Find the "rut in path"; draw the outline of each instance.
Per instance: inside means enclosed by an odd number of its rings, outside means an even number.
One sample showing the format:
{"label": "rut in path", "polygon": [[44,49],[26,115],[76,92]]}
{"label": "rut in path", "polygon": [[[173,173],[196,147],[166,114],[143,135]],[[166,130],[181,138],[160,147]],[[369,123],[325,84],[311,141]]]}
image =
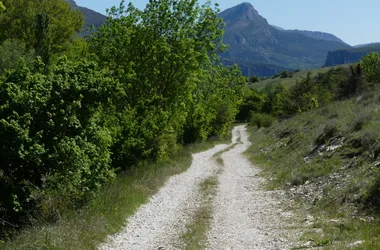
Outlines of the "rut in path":
{"label": "rut in path", "polygon": [[[289,249],[288,238],[292,236],[284,228],[284,217],[279,208],[279,201],[273,198],[272,193],[264,190],[262,186],[263,180],[256,174],[260,173],[242,154],[250,145],[245,126],[236,126],[233,131],[232,144],[228,145],[219,145],[207,151],[193,155],[193,161],[191,167],[184,173],[171,177],[161,190],[151,198],[148,203],[139,208],[135,215],[128,219],[126,226],[123,231],[118,234],[109,237],[108,242],[100,246],[99,249],[106,250],[112,249],[149,250],[185,249],[181,237],[186,231],[186,225],[190,224],[194,214],[200,206],[199,184],[208,178],[218,176],[218,185],[212,206],[211,226],[207,236],[206,249],[239,249],[243,250],[260,249]],[[218,165],[214,157],[215,154],[224,150],[234,143],[239,143],[230,150],[222,153],[223,166]]]}

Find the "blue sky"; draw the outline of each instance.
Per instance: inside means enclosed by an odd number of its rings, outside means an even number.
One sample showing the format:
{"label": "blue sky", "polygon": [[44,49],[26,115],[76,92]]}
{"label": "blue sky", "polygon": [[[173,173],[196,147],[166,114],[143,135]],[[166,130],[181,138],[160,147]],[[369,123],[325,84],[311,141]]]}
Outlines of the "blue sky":
{"label": "blue sky", "polygon": [[[270,24],[276,25],[286,29],[296,29],[317,31],[321,31],[331,33],[337,36],[346,42],[352,45],[374,42],[380,42],[380,0],[374,0],[310,0],[259,0],[243,1],[217,0],[222,10],[235,6],[243,2],[250,2],[258,11],[261,15],[267,19]],[[78,5],[90,8],[105,14],[105,9],[119,4],[121,0],[76,0]],[[133,0],[132,3],[139,8],[143,8],[149,0]]]}

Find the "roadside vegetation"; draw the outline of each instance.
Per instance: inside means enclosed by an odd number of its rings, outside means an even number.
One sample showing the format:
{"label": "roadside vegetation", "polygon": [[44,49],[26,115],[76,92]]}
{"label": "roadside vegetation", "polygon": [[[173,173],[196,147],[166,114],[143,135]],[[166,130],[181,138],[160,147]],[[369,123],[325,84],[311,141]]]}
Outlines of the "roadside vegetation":
{"label": "roadside vegetation", "polygon": [[[370,53],[358,64],[345,68],[332,68],[328,72],[312,77],[308,75],[292,87],[287,88],[277,85],[266,86],[262,91],[252,90],[250,116],[252,146],[246,153],[252,162],[263,169],[263,174],[269,179],[268,188],[275,189],[287,189],[290,198],[296,202],[304,216],[300,221],[300,228],[304,233],[301,240],[306,244],[296,248],[322,247],[326,249],[379,249],[380,245],[380,138],[379,127],[380,89],[378,84],[380,80],[380,54]],[[264,108],[270,106],[269,111]]]}
{"label": "roadside vegetation", "polygon": [[100,244],[104,242],[107,236],[118,232],[124,227],[128,217],[132,215],[140,206],[148,201],[149,197],[156,193],[169,177],[187,170],[190,166],[192,162],[191,154],[207,150],[217,144],[226,142],[229,138],[223,140],[210,140],[206,142],[192,144],[187,146],[170,158],[153,163],[144,163],[137,167],[132,168],[122,173],[112,182],[106,185],[98,192],[96,197],[92,199],[79,209],[59,211],[61,213],[54,223],[44,220],[38,219],[30,226],[25,228],[21,234],[4,244],[0,248],[17,250],[28,249],[95,249]]}
{"label": "roadside vegetation", "polygon": [[3,0],[0,7],[0,114],[0,246],[13,249],[77,249],[92,248],[109,234],[120,229],[124,218],[130,214],[154,192],[167,176],[178,172],[176,157],[189,156],[185,149],[187,145],[228,136],[244,94],[245,79],[236,67],[224,67],[215,56],[227,47],[222,43],[223,24],[218,15],[219,9],[209,3],[201,6],[197,1],[173,0],[151,1],[143,11],[124,3],[110,9],[105,24],[85,38],[77,36],[83,25],[83,15],[64,0]]}

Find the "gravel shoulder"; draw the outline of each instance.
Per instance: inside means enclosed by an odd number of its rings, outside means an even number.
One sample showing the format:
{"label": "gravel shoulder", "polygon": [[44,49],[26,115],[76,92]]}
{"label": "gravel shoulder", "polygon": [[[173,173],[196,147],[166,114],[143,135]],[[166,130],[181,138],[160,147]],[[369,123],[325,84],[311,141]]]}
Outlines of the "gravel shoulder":
{"label": "gravel shoulder", "polygon": [[[193,161],[191,167],[184,173],[171,177],[162,189],[150,199],[148,203],[139,208],[135,215],[129,218],[123,231],[108,238],[107,242],[100,246],[101,250],[119,249],[150,250],[185,249],[180,237],[186,233],[186,225],[190,224],[200,204],[200,198],[199,185],[208,178],[214,177],[218,178],[218,187],[212,205],[212,213],[210,227],[207,237],[206,249],[289,249],[288,239],[290,235],[284,228],[286,219],[281,211],[279,200],[274,198],[272,192],[265,191],[262,186],[263,180],[258,176],[259,170],[252,166],[242,154],[250,145],[245,126],[236,126],[233,131],[233,139],[230,145],[219,145],[207,151],[193,155]],[[239,144],[222,154],[223,166],[216,162],[214,155],[226,149],[235,143]]]}

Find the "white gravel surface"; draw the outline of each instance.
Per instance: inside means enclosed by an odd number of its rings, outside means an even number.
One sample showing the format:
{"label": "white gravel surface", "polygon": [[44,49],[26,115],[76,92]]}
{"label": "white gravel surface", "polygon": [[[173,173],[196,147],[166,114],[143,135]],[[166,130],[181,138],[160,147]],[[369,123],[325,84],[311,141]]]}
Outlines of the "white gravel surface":
{"label": "white gravel surface", "polygon": [[191,167],[184,173],[171,177],[161,190],[150,199],[148,203],[144,205],[129,219],[123,231],[118,234],[109,237],[108,241],[98,248],[102,250],[118,249],[122,250],[156,250],[185,249],[181,243],[181,237],[186,229],[186,224],[191,223],[192,217],[199,205],[199,184],[209,177],[218,175],[219,184],[213,207],[213,213],[210,232],[208,234],[207,249],[223,250],[228,249],[242,249],[246,250],[255,249],[288,249],[287,241],[285,237],[286,231],[282,229],[284,224],[279,207],[279,202],[273,198],[272,194],[262,188],[262,180],[257,175],[259,171],[249,163],[242,154],[250,145],[245,126],[238,126],[233,131],[233,144],[241,136],[241,143],[232,149],[222,154],[224,165],[220,174],[220,168],[213,157],[214,154],[225,149],[230,145],[219,145],[207,151],[193,155],[193,161]]}
{"label": "white gravel surface", "polygon": [[259,170],[251,165],[251,164],[242,154],[250,145],[245,127],[241,126],[235,128],[241,133],[241,143],[221,156],[224,162],[223,173],[218,177],[219,185],[213,206],[213,220],[211,224],[211,230],[208,235],[208,245],[207,249],[226,249],[247,250],[260,249],[264,250],[277,249],[289,249],[287,236],[288,232],[283,229],[285,222],[284,214],[280,207],[280,201],[274,199],[272,192],[266,191],[263,187],[263,180],[258,176]]}

